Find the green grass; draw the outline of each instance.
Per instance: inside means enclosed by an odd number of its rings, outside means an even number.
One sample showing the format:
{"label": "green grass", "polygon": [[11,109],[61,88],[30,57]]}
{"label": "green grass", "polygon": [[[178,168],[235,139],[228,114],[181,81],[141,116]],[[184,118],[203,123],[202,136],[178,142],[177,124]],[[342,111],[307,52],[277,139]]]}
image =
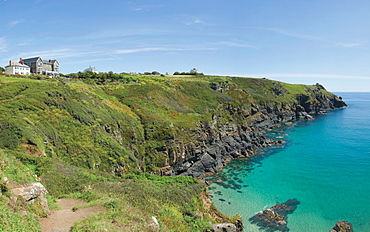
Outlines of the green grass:
{"label": "green grass", "polygon": [[50,200],[62,197],[73,197],[87,201],[89,205],[99,205],[106,208],[107,212],[96,215],[76,224],[73,231],[151,231],[150,223],[152,215],[157,218],[163,231],[202,231],[208,228],[212,214],[221,215],[222,221],[229,222],[236,219],[219,214],[215,208],[205,209],[199,195],[205,190],[205,185],[190,177],[162,177],[151,175],[172,162],[171,156],[183,146],[198,142],[200,125],[211,122],[216,118],[215,131],[229,122],[247,128],[262,115],[274,109],[281,111],[298,104],[297,96],[307,96],[307,102],[314,106],[319,103],[315,97],[320,96],[331,100],[335,96],[318,85],[293,85],[265,79],[232,77],[204,76],[135,76],[106,74],[103,79],[46,79],[40,76],[32,77],[20,77],[0,76],[0,168],[1,182],[0,217],[6,219],[6,223],[0,223],[0,231],[26,231],[25,228],[40,229],[32,224],[43,214],[37,214],[37,205],[29,208],[30,214],[26,217],[20,217],[19,211],[26,207],[22,205],[15,205],[8,209],[10,192],[3,178],[7,177],[11,183],[20,184],[35,182],[37,177],[47,188],[51,196]]}
{"label": "green grass", "polygon": [[[153,172],[165,165],[167,156],[162,151],[174,143],[189,143],[195,140],[199,124],[211,121],[213,115],[217,114],[222,118],[220,123],[234,122],[239,124],[253,118],[253,111],[265,107],[282,109],[284,104],[295,103],[297,95],[309,95],[311,99],[320,94],[329,95],[323,90],[318,90],[317,86],[292,85],[264,79],[208,76],[163,77],[159,76],[123,76],[125,81],[135,77],[136,81],[108,82],[103,85],[87,84],[79,80],[63,80],[55,79],[39,80],[16,77],[2,77],[0,89],[0,148],[12,149],[40,156],[54,157],[76,166],[110,172],[125,173],[138,169]],[[230,115],[228,104],[243,113]],[[224,91],[216,91],[213,87],[219,85],[228,86]]]}

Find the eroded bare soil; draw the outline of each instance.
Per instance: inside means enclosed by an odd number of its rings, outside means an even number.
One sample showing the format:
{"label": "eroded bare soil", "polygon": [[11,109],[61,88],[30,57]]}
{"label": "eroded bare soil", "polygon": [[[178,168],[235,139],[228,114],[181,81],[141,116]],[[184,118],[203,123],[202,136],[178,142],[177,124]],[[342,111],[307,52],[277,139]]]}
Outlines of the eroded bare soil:
{"label": "eroded bare soil", "polygon": [[75,222],[80,221],[92,215],[105,211],[104,207],[94,206],[79,209],[74,212],[71,210],[75,206],[80,206],[86,204],[84,201],[73,199],[59,199],[57,204],[63,209],[54,211],[46,218],[40,219],[41,229],[42,232],[66,232],[70,231],[72,227]]}

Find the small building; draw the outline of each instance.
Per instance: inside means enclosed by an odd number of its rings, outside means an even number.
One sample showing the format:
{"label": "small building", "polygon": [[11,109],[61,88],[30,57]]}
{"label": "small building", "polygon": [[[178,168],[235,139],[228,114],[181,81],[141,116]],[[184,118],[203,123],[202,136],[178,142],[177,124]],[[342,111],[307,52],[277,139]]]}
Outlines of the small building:
{"label": "small building", "polygon": [[193,74],[197,74],[198,72],[199,71],[195,68],[194,68],[190,70],[190,73]]}
{"label": "small building", "polygon": [[30,75],[31,71],[29,66],[24,64],[24,62],[15,62],[9,61],[9,65],[5,66],[5,72],[6,74],[21,75]]}
{"label": "small building", "polygon": [[58,61],[56,60],[44,60],[40,57],[32,57],[34,58],[30,58],[24,59],[20,58],[20,62],[22,62],[30,67],[31,73],[36,74],[41,74],[51,76],[59,76],[60,70],[59,65],[60,65]]}
{"label": "small building", "polygon": [[90,66],[84,70],[84,72],[88,72],[89,71],[95,73],[99,73],[97,69],[94,67]]}

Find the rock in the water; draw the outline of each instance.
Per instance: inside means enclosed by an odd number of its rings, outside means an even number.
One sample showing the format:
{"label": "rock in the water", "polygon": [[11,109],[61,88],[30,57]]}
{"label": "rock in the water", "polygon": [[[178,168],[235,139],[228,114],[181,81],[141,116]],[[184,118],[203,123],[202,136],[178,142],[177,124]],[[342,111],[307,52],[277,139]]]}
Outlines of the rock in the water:
{"label": "rock in the water", "polygon": [[331,232],[353,232],[352,226],[351,223],[350,223],[346,221],[339,220],[335,225],[330,231]]}
{"label": "rock in the water", "polygon": [[295,199],[291,199],[282,204],[278,204],[268,209],[258,213],[254,216],[249,219],[249,221],[253,224],[257,224],[260,228],[265,230],[266,231],[289,231],[289,228],[287,226],[287,214],[292,214],[297,207],[297,206],[300,202]]}

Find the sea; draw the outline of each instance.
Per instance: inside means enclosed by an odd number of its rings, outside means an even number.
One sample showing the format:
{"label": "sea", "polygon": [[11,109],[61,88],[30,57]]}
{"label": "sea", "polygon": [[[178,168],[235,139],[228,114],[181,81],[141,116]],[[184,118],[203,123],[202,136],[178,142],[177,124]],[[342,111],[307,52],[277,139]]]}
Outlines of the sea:
{"label": "sea", "polygon": [[370,232],[370,93],[352,93],[344,92],[335,94],[342,97],[347,104],[348,108],[333,110],[321,115],[314,115],[314,119],[309,121],[301,120],[295,121],[290,125],[284,124],[280,127],[266,132],[266,136],[286,141],[283,145],[261,149],[258,154],[250,158],[234,160],[227,165],[223,170],[208,178],[212,183],[209,188],[213,204],[223,213],[229,215],[239,214],[243,217],[244,231],[248,232],[261,231],[272,231],[250,223],[249,219],[257,213],[273,206],[278,203],[283,203],[290,199],[295,199],[300,202],[295,211],[287,216],[287,227],[293,232],[329,232],[338,220],[343,220],[351,223],[355,232]]}

